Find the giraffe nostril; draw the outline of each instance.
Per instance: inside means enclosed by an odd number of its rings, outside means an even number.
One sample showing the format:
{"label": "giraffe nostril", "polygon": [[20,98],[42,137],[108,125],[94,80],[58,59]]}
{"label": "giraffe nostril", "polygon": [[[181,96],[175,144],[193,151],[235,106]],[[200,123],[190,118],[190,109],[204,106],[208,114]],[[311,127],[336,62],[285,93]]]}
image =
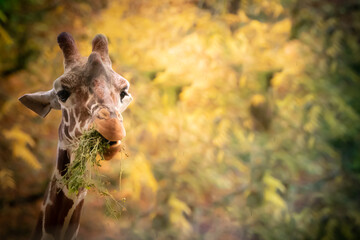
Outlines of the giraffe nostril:
{"label": "giraffe nostril", "polygon": [[[118,114],[117,113],[113,111],[110,111],[106,108],[104,108],[100,110],[97,114],[97,118],[106,120],[114,118],[119,118]],[[121,119],[122,121],[122,118]]]}
{"label": "giraffe nostril", "polygon": [[101,119],[109,119],[111,114],[109,112],[107,109],[101,109],[99,112],[97,117]]}
{"label": "giraffe nostril", "polygon": [[117,118],[117,114],[115,112],[111,112],[110,114],[110,118]]}

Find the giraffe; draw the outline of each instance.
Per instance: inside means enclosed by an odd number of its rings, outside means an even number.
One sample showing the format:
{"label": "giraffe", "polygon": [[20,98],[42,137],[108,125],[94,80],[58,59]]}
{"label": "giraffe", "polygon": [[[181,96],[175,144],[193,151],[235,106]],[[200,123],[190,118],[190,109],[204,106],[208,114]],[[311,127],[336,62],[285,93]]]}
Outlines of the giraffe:
{"label": "giraffe", "polygon": [[108,42],[106,37],[100,34],[96,35],[92,42],[92,53],[87,57],[82,57],[78,51],[73,37],[68,33],[64,32],[58,35],[57,41],[63,53],[64,59],[64,73],[54,81],[52,89],[48,91],[26,94],[19,98],[20,102],[43,118],[53,109],[58,109],[62,111],[62,117],[58,132],[58,144],[56,166],[43,201],[40,214],[32,239],[50,239],[61,240],[76,239],[79,229],[80,216],[87,190],[81,188],[77,194],[70,194],[66,186],[62,184],[61,180],[67,170],[67,165],[73,161],[74,157],[73,144],[83,131],[93,127],[110,143],[110,147],[104,155],[106,160],[110,160],[121,149],[121,141],[126,134],[123,124],[122,112],[126,109],[132,100],[132,95],[128,92],[130,83],[112,69],[112,63],[108,54]]}

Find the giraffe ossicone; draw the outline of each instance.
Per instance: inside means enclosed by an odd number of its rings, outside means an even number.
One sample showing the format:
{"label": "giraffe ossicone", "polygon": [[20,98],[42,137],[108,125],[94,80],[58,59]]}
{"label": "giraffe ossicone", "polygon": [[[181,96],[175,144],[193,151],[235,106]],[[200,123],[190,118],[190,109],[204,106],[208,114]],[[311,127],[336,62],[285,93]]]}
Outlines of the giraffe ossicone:
{"label": "giraffe ossicone", "polygon": [[67,169],[67,165],[74,160],[74,143],[88,128],[93,127],[106,139],[110,142],[110,146],[103,156],[109,161],[121,148],[121,141],[126,135],[123,123],[122,113],[128,106],[132,100],[131,94],[128,92],[130,85],[128,81],[113,70],[111,61],[108,52],[108,42],[106,37],[101,34],[96,35],[92,42],[92,53],[87,57],[82,57],[78,51],[73,37],[69,33],[63,32],[58,36],[57,40],[64,57],[64,74],[55,80],[52,89],[48,91],[26,94],[19,98],[20,102],[40,116],[45,117],[53,109],[62,110],[62,120],[59,127],[59,137],[56,166],[42,205],[40,216],[32,239],[75,239],[78,233],[80,217],[84,199],[87,193],[86,189],[80,189],[77,195],[68,193],[67,187],[63,185],[61,180]]}

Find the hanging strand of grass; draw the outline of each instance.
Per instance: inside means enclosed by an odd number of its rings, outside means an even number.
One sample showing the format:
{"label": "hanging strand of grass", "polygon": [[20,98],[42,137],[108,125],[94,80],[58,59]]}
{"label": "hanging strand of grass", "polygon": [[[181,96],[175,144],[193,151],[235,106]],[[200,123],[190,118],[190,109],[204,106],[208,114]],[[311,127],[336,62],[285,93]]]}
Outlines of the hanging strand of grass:
{"label": "hanging strand of grass", "polygon": [[[121,201],[115,199],[113,196],[106,188],[102,183],[101,186],[97,187],[96,191],[97,190],[99,194],[105,197],[105,211],[107,215],[118,220],[124,211],[127,211],[125,204],[126,202],[126,198],[122,198]],[[120,162],[119,183],[119,189],[121,194],[121,189],[122,167],[122,162],[124,158],[124,154],[127,158],[128,156],[125,150],[124,146],[121,147]]]}
{"label": "hanging strand of grass", "polygon": [[[106,214],[111,217],[117,219],[121,216],[123,212],[127,211],[126,206],[126,198],[122,198],[121,201],[116,200],[111,194],[106,199],[105,205],[106,207]],[[122,146],[120,156],[120,160],[119,165],[120,163],[119,182],[119,188],[120,194],[122,191],[122,173],[123,175],[122,163],[124,156],[124,154],[127,158],[128,156],[125,150],[124,146]],[[106,193],[102,193],[102,194],[106,194],[109,192],[104,192]]]}

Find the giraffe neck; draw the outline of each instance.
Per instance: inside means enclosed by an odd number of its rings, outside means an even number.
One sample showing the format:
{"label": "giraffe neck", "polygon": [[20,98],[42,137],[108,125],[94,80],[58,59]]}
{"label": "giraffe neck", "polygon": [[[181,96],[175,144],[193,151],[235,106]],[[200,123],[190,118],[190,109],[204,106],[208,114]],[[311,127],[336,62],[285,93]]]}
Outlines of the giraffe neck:
{"label": "giraffe neck", "polygon": [[64,150],[58,147],[57,162],[56,167],[42,204],[41,211],[34,234],[33,235],[32,239],[46,239],[65,240],[76,239],[79,228],[80,216],[86,193],[86,190],[80,191],[77,195],[73,194],[72,195],[68,194],[67,188],[61,185],[61,179],[65,173],[68,163],[70,163],[70,155],[67,150]]}

